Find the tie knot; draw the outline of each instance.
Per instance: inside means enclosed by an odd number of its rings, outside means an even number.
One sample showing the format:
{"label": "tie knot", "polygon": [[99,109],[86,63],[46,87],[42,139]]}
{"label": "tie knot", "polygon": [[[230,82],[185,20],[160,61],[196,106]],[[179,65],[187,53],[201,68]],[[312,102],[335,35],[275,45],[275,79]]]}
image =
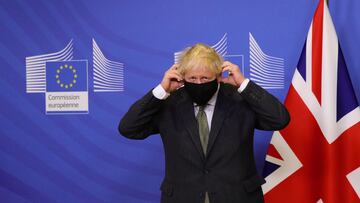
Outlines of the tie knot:
{"label": "tie knot", "polygon": [[203,106],[198,106],[198,111],[196,115],[197,118],[202,117],[206,117],[206,114],[204,110],[206,106],[207,105],[201,105]]}
{"label": "tie knot", "polygon": [[204,110],[207,105],[201,105],[203,106],[199,106],[199,111],[204,111]]}

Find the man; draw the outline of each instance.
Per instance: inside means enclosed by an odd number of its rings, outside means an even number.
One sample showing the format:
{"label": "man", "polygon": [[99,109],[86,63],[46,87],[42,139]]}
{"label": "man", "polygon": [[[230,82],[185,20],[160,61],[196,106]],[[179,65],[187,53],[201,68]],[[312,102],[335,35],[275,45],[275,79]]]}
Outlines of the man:
{"label": "man", "polygon": [[[143,139],[153,134],[160,134],[164,145],[165,157],[165,177],[161,186],[161,203],[235,203],[240,202],[251,203],[263,202],[263,194],[260,186],[266,181],[257,174],[253,152],[253,134],[255,128],[263,130],[278,130],[284,128],[290,120],[287,110],[276,98],[254,83],[244,77],[237,66],[229,62],[224,62],[214,49],[204,44],[197,44],[190,48],[184,50],[179,63],[172,66],[165,74],[160,84],[142,98],[132,105],[119,124],[119,130],[121,134],[130,139]],[[228,77],[222,77],[222,72],[228,72]]]}

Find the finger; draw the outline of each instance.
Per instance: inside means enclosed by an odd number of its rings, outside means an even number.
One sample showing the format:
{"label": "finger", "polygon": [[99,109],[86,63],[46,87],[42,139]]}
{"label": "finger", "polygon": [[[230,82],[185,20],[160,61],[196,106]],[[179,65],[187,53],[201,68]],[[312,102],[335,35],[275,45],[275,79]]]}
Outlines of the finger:
{"label": "finger", "polygon": [[175,73],[170,73],[172,72],[168,73],[167,75],[170,80],[175,79],[178,81],[182,81],[182,77]]}
{"label": "finger", "polygon": [[222,65],[222,67],[223,67],[234,65],[232,63],[228,61],[224,61]]}
{"label": "finger", "polygon": [[225,66],[224,68],[223,66],[222,72],[228,71],[231,72],[232,68],[229,66]]}
{"label": "finger", "polygon": [[181,79],[183,78],[179,75],[175,73],[171,72],[170,71],[167,75],[167,78],[171,79],[175,79],[179,81],[183,80]]}
{"label": "finger", "polygon": [[237,65],[232,63],[228,61],[224,61],[226,62],[223,62],[223,64],[222,68],[230,67],[234,69],[238,69],[238,66]]}
{"label": "finger", "polygon": [[175,72],[179,73],[178,68],[180,67],[176,64],[174,64],[174,65],[170,67],[167,71],[167,72],[171,72],[175,71]]}
{"label": "finger", "polygon": [[173,81],[171,85],[173,89],[174,88],[178,88],[184,85],[184,82],[182,81]]}
{"label": "finger", "polygon": [[180,78],[180,80],[183,80],[183,76],[179,73],[176,71],[171,71],[167,74],[176,75],[176,78]]}
{"label": "finger", "polygon": [[175,74],[182,79],[183,79],[183,76],[176,70],[170,70],[169,73],[174,74]]}
{"label": "finger", "polygon": [[177,70],[179,66],[178,64],[173,64],[170,68],[169,70]]}
{"label": "finger", "polygon": [[184,81],[179,81],[181,82],[177,82],[177,86],[178,88],[184,85]]}
{"label": "finger", "polygon": [[231,75],[235,73],[240,72],[239,68],[237,68],[239,67],[233,64],[231,66],[227,66],[223,67],[222,72],[228,71],[229,73],[229,75]]}

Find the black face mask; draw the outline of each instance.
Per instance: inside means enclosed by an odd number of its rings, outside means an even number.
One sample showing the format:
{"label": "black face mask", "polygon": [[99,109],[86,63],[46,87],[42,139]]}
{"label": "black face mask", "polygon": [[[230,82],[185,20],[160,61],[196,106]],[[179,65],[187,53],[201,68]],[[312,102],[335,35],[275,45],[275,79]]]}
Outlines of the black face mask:
{"label": "black face mask", "polygon": [[206,104],[211,98],[217,90],[218,86],[217,79],[213,79],[215,80],[205,83],[199,84],[187,82],[185,80],[184,87],[185,89],[188,93],[194,102],[198,105],[202,106]]}

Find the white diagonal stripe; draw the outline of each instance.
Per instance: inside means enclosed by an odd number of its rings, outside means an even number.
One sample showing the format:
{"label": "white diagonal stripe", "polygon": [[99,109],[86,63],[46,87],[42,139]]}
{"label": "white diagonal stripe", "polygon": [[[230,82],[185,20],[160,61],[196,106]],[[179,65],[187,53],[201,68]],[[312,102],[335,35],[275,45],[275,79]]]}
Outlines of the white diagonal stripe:
{"label": "white diagonal stripe", "polygon": [[358,168],[354,170],[346,176],[348,180],[358,196],[360,199],[360,167],[358,167]]}
{"label": "white diagonal stripe", "polygon": [[102,52],[94,39],[93,40],[93,75],[94,83],[93,88],[94,92],[115,92],[124,91],[124,77],[123,72],[124,64],[119,62],[111,61],[106,58]]}
{"label": "white diagonal stripe", "polygon": [[[278,168],[268,176],[265,178],[266,182],[266,183],[262,185],[262,187],[264,194],[265,194],[292,174],[302,167],[302,164],[280,133],[279,131],[275,131],[272,137],[270,145],[271,143],[282,157],[283,161],[277,161],[278,164],[279,162],[280,167]],[[275,160],[271,158],[272,157],[267,155],[266,160],[270,162]]]}
{"label": "white diagonal stripe", "polygon": [[[219,41],[212,46],[211,46],[217,53],[223,57],[227,54],[227,33],[225,33]],[[179,51],[174,53],[174,62],[175,64],[179,63],[179,60],[183,51]]]}
{"label": "white diagonal stripe", "polygon": [[46,71],[45,73],[46,65],[46,61],[62,61],[71,60],[73,57],[73,43],[71,39],[70,42],[67,44],[65,48],[60,51],[53,53],[46,54],[26,57],[26,92],[29,93],[44,93],[46,89]]}
{"label": "white diagonal stripe", "polygon": [[266,89],[280,89],[284,88],[285,75],[284,66],[284,59],[282,58],[267,55],[262,51],[260,47],[251,33],[249,33],[250,57],[250,79],[255,82],[259,85]]}

